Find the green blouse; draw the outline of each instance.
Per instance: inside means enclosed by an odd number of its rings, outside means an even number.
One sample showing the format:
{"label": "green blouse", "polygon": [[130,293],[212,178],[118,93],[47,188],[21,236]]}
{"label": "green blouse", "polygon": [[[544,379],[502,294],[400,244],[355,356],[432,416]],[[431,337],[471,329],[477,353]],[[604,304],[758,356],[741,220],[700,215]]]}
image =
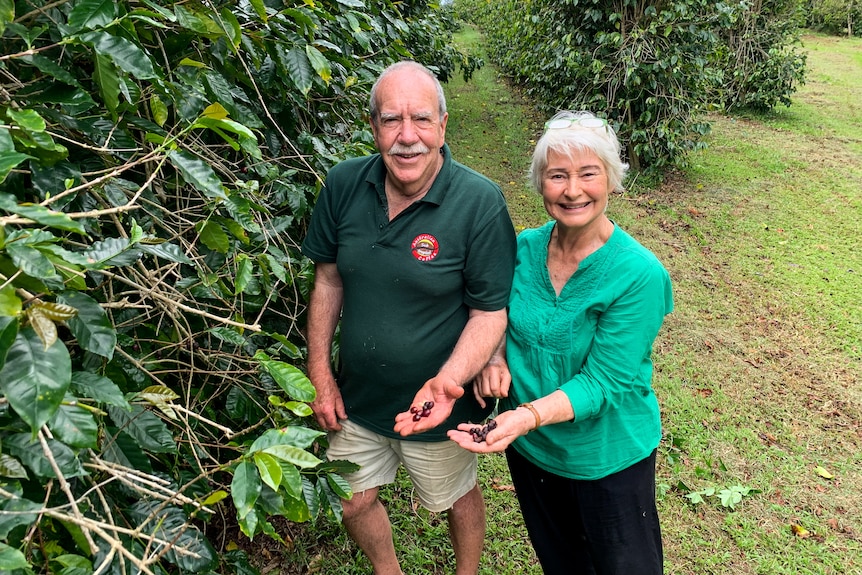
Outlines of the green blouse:
{"label": "green blouse", "polygon": [[599,479],[626,468],[648,456],[661,440],[661,426],[658,402],[651,386],[652,372],[651,349],[665,316],[673,310],[670,276],[656,257],[617,225],[606,244],[583,261],[557,297],[547,270],[547,247],[555,222],[550,222],[541,227],[519,233],[515,275],[510,300],[507,358],[513,381],[509,397],[501,401],[501,409],[511,409],[523,402],[536,400],[559,389],[567,395],[576,414],[573,421],[547,425],[516,440],[512,446],[533,463],[557,475],[575,479]]}

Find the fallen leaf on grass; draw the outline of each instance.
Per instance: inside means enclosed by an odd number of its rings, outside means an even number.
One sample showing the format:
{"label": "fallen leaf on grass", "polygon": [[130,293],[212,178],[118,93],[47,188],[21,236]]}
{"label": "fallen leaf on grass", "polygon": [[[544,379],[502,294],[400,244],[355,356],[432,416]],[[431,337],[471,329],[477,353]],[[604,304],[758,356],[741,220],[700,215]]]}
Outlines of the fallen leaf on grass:
{"label": "fallen leaf on grass", "polygon": [[803,539],[807,538],[811,536],[811,534],[808,530],[803,527],[795,523],[790,525],[792,533],[798,537]]}
{"label": "fallen leaf on grass", "polygon": [[834,475],[828,471],[828,470],[821,466],[816,466],[814,469],[815,473],[821,477],[827,479],[833,479]]}

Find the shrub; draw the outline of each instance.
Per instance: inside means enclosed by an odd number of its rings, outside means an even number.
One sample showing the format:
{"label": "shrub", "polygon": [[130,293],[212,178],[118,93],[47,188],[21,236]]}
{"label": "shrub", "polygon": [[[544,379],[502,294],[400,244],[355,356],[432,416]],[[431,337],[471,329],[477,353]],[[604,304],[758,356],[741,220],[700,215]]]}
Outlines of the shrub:
{"label": "shrub", "polygon": [[448,30],[428,3],[414,1],[407,16],[387,0],[319,0],[313,3],[251,0],[241,2],[99,1],[0,1],[0,64],[3,70],[0,115],[0,566],[3,573],[49,572],[59,566],[106,573],[212,570],[218,561],[216,548],[200,528],[214,515],[233,516],[246,536],[279,536],[267,517],[278,514],[298,523],[321,515],[340,520],[340,497],[350,495],[341,475],[351,464],[323,462],[324,436],[309,419],[314,390],[303,372],[303,321],[312,268],[297,248],[326,169],[344,157],[367,153],[373,144],[364,119],[370,85],[383,67],[412,53],[434,55],[436,65],[450,72],[464,57],[438,38]]}

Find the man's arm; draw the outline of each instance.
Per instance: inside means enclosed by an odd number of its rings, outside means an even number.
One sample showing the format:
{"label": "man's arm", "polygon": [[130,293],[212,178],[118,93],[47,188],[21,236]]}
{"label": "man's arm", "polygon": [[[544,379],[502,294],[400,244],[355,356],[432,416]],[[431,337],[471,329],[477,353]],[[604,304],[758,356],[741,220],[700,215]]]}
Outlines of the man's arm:
{"label": "man's arm", "polygon": [[336,383],[331,365],[331,355],[333,336],[340,317],[343,301],[343,285],[335,263],[317,263],[315,267],[315,276],[314,285],[310,298],[308,321],[308,367],[309,377],[316,390],[317,395],[311,406],[316,419],[324,430],[337,430],[341,428],[338,420],[347,418],[341,395]]}
{"label": "man's arm", "polygon": [[427,381],[415,396],[411,406],[421,407],[426,401],[434,401],[434,406],[429,416],[415,421],[412,413],[405,411],[396,416],[395,431],[404,436],[430,429],[440,424],[451,414],[455,401],[464,394],[464,384],[471,382],[487,363],[498,346],[505,332],[507,324],[507,313],[505,309],[490,312],[471,309],[469,318],[461,334],[451,355],[435,377]]}

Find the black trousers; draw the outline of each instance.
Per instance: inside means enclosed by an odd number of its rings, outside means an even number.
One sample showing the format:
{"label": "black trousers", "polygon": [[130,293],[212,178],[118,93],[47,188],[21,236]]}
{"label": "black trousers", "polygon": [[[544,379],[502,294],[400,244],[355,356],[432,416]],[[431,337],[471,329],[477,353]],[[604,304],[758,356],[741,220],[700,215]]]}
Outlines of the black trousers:
{"label": "black trousers", "polygon": [[510,447],[505,451],[516,493],[530,538],[545,575],[659,575],[663,573],[663,552],[660,528],[655,499],[655,451],[647,458],[619,472],[598,480],[573,480],[555,475],[535,466]]}

